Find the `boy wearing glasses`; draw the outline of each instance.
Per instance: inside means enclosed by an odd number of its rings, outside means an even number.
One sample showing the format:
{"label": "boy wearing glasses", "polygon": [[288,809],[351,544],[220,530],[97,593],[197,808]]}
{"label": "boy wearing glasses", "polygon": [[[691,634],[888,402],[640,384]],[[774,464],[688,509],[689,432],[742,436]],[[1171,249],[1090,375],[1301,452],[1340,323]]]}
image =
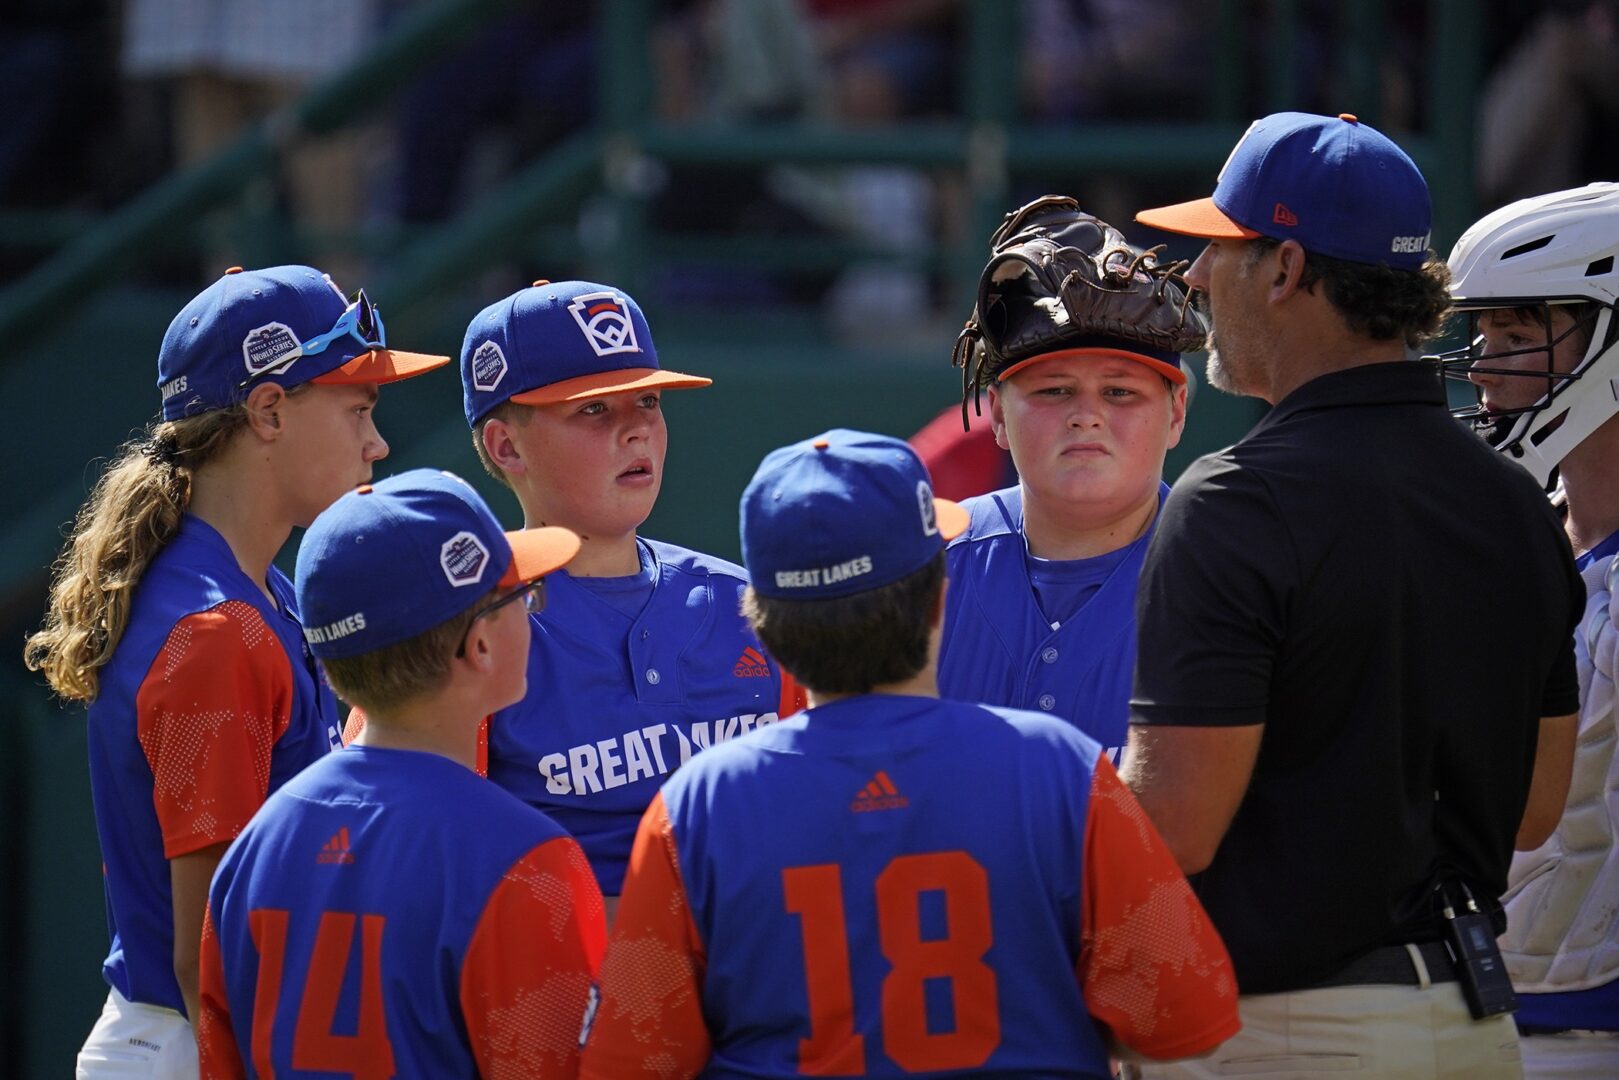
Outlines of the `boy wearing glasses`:
{"label": "boy wearing glasses", "polygon": [[550,609],[536,620],[529,661],[529,691],[524,700],[493,715],[488,731],[488,775],[495,782],[549,815],[578,839],[597,875],[611,914],[639,820],[665,776],[703,749],[772,722],[794,710],[798,698],[739,614],[746,573],[732,562],[638,536],[661,487],[668,435],[660,405],[663,391],[707,386],[710,379],[661,369],[646,320],[634,300],[611,286],[581,281],[540,282],[484,309],[468,327],[460,358],[467,419],[485,469],[515,491],[528,527],[563,525],[581,535],[581,553],[551,583]]}
{"label": "boy wearing glasses", "polygon": [[543,580],[577,553],[581,541],[565,528],[539,528],[505,535],[473,488],[449,473],[416,469],[347,494],[313,522],[298,553],[297,592],[307,640],[337,693],[364,709],[368,721],[353,746],[308,768],[272,797],[232,845],[213,880],[204,930],[199,1041],[203,1077],[283,1074],[306,1071],[409,1076],[493,1075],[574,1076],[588,988],[605,946],[602,898],[579,847],[560,827],[473,772],[482,718],[523,697],[531,622],[526,613],[544,606]]}

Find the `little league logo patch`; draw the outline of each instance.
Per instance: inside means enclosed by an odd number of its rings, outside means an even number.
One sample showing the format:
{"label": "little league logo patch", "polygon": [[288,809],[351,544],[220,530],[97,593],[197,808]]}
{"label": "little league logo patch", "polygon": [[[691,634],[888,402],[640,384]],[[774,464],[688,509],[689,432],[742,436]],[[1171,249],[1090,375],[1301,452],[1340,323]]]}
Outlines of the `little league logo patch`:
{"label": "little league logo patch", "polygon": [[243,340],[242,347],[246,369],[250,377],[272,371],[295,358],[295,352],[301,348],[301,343],[290,327],[278,322],[273,322],[250,331]]}
{"label": "little league logo patch", "polygon": [[918,481],[916,491],[923,528],[924,535],[930,536],[938,535],[939,531],[936,514],[936,507],[932,490],[929,484],[925,481]]}
{"label": "little league logo patch", "polygon": [[441,545],[440,564],[451,585],[457,587],[475,584],[479,581],[490,557],[488,550],[480,540],[470,532],[461,531]]}
{"label": "little league logo patch", "polygon": [[498,344],[492,340],[482,343],[474,353],[470,365],[475,390],[488,392],[496,389],[508,371],[508,366],[502,350]]}
{"label": "little league logo patch", "polygon": [[569,305],[569,310],[585,335],[587,341],[598,356],[640,351],[628,306],[622,297],[614,292],[601,292],[577,296]]}

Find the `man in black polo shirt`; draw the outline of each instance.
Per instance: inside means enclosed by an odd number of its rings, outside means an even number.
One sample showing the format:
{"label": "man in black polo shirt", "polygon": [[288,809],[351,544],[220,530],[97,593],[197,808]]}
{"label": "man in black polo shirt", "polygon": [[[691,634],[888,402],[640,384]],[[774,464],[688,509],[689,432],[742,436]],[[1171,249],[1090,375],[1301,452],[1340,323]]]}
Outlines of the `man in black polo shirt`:
{"label": "man in black polo shirt", "polygon": [[1238,974],[1244,1030],[1206,1062],[1146,1071],[1147,1076],[1227,1075],[1238,1067],[1309,1077],[1345,1068],[1384,1077],[1520,1076],[1515,1031],[1507,1012],[1473,1020],[1446,945],[1443,896],[1463,912],[1468,892],[1497,924],[1512,848],[1537,845],[1555,825],[1568,784],[1578,698],[1570,638],[1584,595],[1558,522],[1534,482],[1449,417],[1437,369],[1410,360],[1408,351],[1434,332],[1446,307],[1446,270],[1427,251],[1431,208],[1424,179],[1398,146],[1354,118],[1282,113],[1256,122],[1231,154],[1212,198],[1139,214],[1141,223],[1210,240],[1186,278],[1208,298],[1212,327],[1208,378],[1219,388],[1268,400],[1275,409],[1238,445],[1199,460],[1173,488],[1146,559],[1138,596],[1139,650],[1124,776],[1180,861],[1229,947]]}

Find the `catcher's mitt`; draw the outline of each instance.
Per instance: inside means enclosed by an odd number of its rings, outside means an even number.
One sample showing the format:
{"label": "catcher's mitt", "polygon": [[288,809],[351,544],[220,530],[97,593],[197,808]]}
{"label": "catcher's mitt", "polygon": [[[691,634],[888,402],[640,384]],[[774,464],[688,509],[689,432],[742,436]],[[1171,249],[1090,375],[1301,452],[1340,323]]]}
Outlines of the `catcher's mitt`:
{"label": "catcher's mitt", "polygon": [[1145,251],[1132,247],[1116,229],[1080,208],[1076,200],[1062,196],[1043,196],[1008,214],[991,238],[991,257],[981,276],[975,308],[952,351],[952,362],[963,369],[963,422],[967,421],[966,407],[1010,365],[1064,348],[1109,347],[1148,353],[1175,353],[1202,348],[1209,331],[1204,317],[1189,305],[1190,290],[1181,274],[1188,263],[1158,264],[1159,246]]}

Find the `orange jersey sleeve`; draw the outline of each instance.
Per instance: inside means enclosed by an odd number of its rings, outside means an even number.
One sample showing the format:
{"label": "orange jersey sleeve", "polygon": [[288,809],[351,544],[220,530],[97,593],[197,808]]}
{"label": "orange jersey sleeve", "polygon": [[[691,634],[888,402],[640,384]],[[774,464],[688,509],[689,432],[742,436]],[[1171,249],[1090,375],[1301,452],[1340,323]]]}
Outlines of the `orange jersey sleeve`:
{"label": "orange jersey sleeve", "polygon": [[460,989],[461,1008],[480,1075],[493,1080],[523,1077],[572,1079],[577,1073],[581,1029],[592,987],[606,947],[604,902],[587,860],[575,840],[564,836],[540,844],[512,866],[491,894],[469,944],[463,964]]}
{"label": "orange jersey sleeve", "polygon": [[1146,1057],[1165,1060],[1204,1054],[1239,1031],[1236,978],[1225,947],[1161,837],[1105,756],[1098,756],[1085,838],[1081,949],[1076,969],[1090,1013],[1108,1028],[1119,1043]]}
{"label": "orange jersey sleeve", "polygon": [[164,842],[164,856],[171,859],[235,837],[267,797],[272,747],[289,725],[293,695],[291,665],[278,639],[252,604],[229,600],[209,610],[190,615],[175,624],[136,695],[138,739],[154,776],[154,803]]}
{"label": "orange jersey sleeve", "polygon": [[201,943],[199,985],[199,1015],[196,1026],[201,1080],[244,1080],[245,1071],[230,1020],[221,955],[209,908],[205,909]]}
{"label": "orange jersey sleeve", "polygon": [[611,1080],[642,1076],[670,1080],[695,1077],[711,1058],[711,1043],[701,1010],[701,980],[707,962],[680,877],[675,840],[661,794],[657,795],[643,816],[632,849],[624,886],[600,980],[600,998],[582,1060],[581,1077]]}
{"label": "orange jersey sleeve", "polygon": [[366,716],[363,710],[357,706],[351,708],[342,734],[342,740],[345,747],[351,745],[365,729],[366,723]]}
{"label": "orange jersey sleeve", "polygon": [[807,699],[804,689],[786,669],[780,666],[779,661],[777,663],[781,679],[781,693],[778,708],[778,717],[785,718],[807,708]]}

